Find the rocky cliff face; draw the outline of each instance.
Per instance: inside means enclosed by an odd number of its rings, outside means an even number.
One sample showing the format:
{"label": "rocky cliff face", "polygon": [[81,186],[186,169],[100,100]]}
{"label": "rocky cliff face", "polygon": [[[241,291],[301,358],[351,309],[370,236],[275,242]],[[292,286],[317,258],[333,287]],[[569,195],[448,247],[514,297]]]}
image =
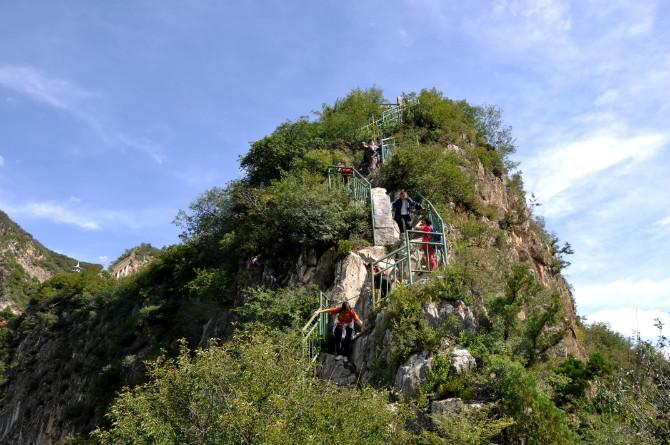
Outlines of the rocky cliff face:
{"label": "rocky cliff face", "polygon": [[132,275],[138,272],[149,263],[152,261],[153,257],[146,256],[140,257],[133,251],[130,256],[112,267],[111,272],[114,278],[118,279]]}
{"label": "rocky cliff face", "polygon": [[0,310],[8,308],[14,312],[19,312],[27,302],[26,290],[30,287],[44,281],[57,273],[71,271],[78,261],[47,249],[10,219],[4,212],[0,211]]}
{"label": "rocky cliff face", "polygon": [[506,176],[498,177],[486,171],[480,163],[477,169],[477,186],[481,200],[496,210],[497,219],[483,218],[486,223],[492,227],[503,227],[507,229],[508,234],[505,245],[498,247],[509,255],[511,261],[525,263],[530,267],[537,281],[546,288],[554,290],[559,295],[568,332],[558,349],[557,353],[564,356],[571,355],[583,358],[583,351],[577,339],[578,321],[575,304],[570,285],[561,274],[554,254],[547,240],[542,236],[538,227],[534,224],[524,198],[510,187],[510,181]]}

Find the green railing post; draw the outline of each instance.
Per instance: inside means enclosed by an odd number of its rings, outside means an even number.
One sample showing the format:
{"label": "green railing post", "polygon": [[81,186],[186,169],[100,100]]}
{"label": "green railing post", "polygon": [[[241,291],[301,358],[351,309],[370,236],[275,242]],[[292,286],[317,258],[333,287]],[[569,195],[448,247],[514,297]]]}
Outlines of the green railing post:
{"label": "green railing post", "polygon": [[[406,229],[404,233],[405,235],[405,243],[407,252],[408,270],[408,280],[410,285],[413,284],[412,260],[411,256],[412,252],[411,251],[411,247],[409,239],[408,230]],[[403,223],[404,225],[404,220]]]}

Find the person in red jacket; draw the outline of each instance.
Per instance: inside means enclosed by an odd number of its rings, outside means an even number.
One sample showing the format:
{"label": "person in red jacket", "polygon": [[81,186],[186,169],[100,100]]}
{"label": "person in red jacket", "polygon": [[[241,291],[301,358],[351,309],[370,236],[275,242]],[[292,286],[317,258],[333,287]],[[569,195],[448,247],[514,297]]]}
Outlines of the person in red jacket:
{"label": "person in red jacket", "polygon": [[[434,231],[431,222],[428,218],[424,218],[416,228],[417,230],[422,231],[427,233],[422,237],[422,242],[428,243],[432,242],[433,238],[432,232]],[[429,268],[431,271],[437,268],[437,264],[435,256],[435,246],[431,244],[422,244],[423,248],[424,254],[427,260]]]}
{"label": "person in red jacket", "polygon": [[362,332],[363,328],[363,323],[359,316],[346,300],[341,305],[317,310],[316,313],[321,313],[326,312],[337,317],[333,332],[334,336],[335,351],[337,355],[335,359],[340,360],[344,357],[346,358],[349,354],[354,330],[354,325],[357,325]]}

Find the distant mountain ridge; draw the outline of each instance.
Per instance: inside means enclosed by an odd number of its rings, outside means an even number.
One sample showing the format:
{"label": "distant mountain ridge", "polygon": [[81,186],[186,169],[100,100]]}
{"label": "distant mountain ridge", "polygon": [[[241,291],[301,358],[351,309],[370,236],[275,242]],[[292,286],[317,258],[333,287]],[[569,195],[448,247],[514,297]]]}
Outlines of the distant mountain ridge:
{"label": "distant mountain ridge", "polygon": [[[0,210],[0,310],[7,308],[15,312],[20,311],[28,302],[30,289],[58,273],[70,271],[79,261],[75,259],[55,252],[47,248],[25,231],[4,212]],[[85,263],[80,263],[84,267],[91,264]]]}

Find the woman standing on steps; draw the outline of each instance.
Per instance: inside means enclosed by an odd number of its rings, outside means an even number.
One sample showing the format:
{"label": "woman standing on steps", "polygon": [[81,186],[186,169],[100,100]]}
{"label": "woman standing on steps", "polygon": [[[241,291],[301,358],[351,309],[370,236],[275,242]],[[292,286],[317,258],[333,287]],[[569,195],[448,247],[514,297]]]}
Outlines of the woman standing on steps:
{"label": "woman standing on steps", "polygon": [[428,264],[428,267],[430,271],[437,269],[437,264],[435,256],[435,246],[432,244],[426,244],[433,242],[433,237],[432,233],[434,230],[431,221],[427,218],[423,218],[419,224],[416,228],[418,231],[427,232],[422,238],[424,255]]}
{"label": "woman standing on steps", "polygon": [[411,210],[423,210],[423,207],[417,202],[410,198],[405,190],[401,190],[399,198],[392,202],[392,207],[394,218],[399,227],[401,234],[411,227]]}
{"label": "woman standing on steps", "polygon": [[358,326],[361,332],[363,331],[363,323],[359,316],[346,300],[341,305],[317,310],[314,314],[318,314],[326,312],[337,317],[333,332],[334,336],[334,341],[335,351],[337,355],[336,359],[340,360],[344,357],[348,357],[354,329],[354,325]]}

